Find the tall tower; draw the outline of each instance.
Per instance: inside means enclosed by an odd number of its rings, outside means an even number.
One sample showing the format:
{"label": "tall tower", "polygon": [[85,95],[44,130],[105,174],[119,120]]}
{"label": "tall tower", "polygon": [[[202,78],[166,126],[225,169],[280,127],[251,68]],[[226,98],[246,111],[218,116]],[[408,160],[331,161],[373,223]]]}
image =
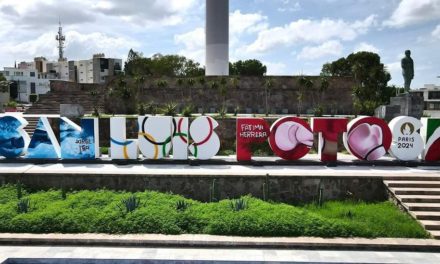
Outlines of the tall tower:
{"label": "tall tower", "polygon": [[66,39],[65,35],[63,35],[62,26],[61,27],[61,23],[59,20],[59,28],[57,36],[56,34],[56,39],[58,42],[58,48],[59,56],[58,61],[64,61],[67,59],[65,58],[64,57],[64,43]]}
{"label": "tall tower", "polygon": [[206,76],[222,76],[229,75],[229,0],[206,0],[206,28],[205,26],[206,34]]}

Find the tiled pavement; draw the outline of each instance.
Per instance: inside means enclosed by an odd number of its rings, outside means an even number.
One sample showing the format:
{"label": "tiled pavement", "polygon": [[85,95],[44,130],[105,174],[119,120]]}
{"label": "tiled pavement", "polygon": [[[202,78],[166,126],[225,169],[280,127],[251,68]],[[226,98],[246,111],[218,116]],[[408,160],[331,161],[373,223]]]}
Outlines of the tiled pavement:
{"label": "tiled pavement", "polygon": [[[65,259],[88,259],[90,260],[83,263],[98,263],[91,260],[114,260],[104,263],[124,263],[122,259],[137,260],[151,260],[151,262],[139,262],[132,261],[131,263],[235,263],[261,263],[265,262],[284,263],[401,263],[436,264],[440,263],[440,253],[398,252],[347,251],[295,250],[273,250],[267,249],[263,250],[251,249],[211,249],[189,248],[114,248],[92,247],[24,247],[0,246],[0,263],[7,259],[22,258],[29,258],[58,259],[54,262],[47,262],[45,263],[69,264]],[[38,263],[36,261],[23,263]]]}

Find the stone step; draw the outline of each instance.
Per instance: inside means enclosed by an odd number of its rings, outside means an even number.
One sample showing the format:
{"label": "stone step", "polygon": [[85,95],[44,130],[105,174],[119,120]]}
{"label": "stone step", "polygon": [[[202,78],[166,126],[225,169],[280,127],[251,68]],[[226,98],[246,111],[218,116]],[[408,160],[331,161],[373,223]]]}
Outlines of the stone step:
{"label": "stone step", "polygon": [[416,219],[421,220],[433,220],[440,221],[440,212],[430,211],[414,211],[410,213],[412,213]]}
{"label": "stone step", "polygon": [[403,176],[384,176],[383,179],[385,181],[440,181],[440,176],[438,175],[431,175],[417,176],[405,175]]}
{"label": "stone step", "polygon": [[404,203],[403,205],[408,208],[409,211],[431,211],[440,212],[440,204],[438,203]]}
{"label": "stone step", "polygon": [[440,230],[440,221],[426,220],[421,220],[420,223],[424,226],[426,230],[430,231],[431,230]]}
{"label": "stone step", "polygon": [[407,203],[440,203],[440,195],[399,195],[396,197],[402,201],[402,202]]}
{"label": "stone step", "polygon": [[431,231],[429,232],[433,237],[435,239],[440,239],[440,231]]}
{"label": "stone step", "polygon": [[440,181],[384,181],[384,182],[388,187],[395,188],[440,188]]}

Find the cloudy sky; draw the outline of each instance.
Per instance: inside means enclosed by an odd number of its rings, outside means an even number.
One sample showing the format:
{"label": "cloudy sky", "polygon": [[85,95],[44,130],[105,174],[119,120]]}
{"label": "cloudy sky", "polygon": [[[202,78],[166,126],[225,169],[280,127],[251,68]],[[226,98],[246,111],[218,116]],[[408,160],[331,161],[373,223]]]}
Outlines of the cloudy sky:
{"label": "cloudy sky", "polygon": [[[427,83],[440,83],[436,77],[440,75],[440,0],[234,0],[230,0],[230,51],[231,61],[254,58],[261,60],[268,66],[268,74],[278,75],[319,74],[323,63],[334,60],[360,50],[373,51],[379,53],[393,77],[392,84],[403,85],[399,61],[406,49],[411,49],[416,65],[415,88]],[[57,59],[57,53],[55,37],[60,16],[67,38],[65,55],[70,59],[88,59],[95,53],[103,52],[109,57],[125,58],[130,48],[142,52],[147,56],[157,53],[168,54],[178,53],[204,63],[204,0],[102,0],[0,0],[0,67],[13,65],[14,61],[31,60],[36,56],[44,56],[50,59]]]}

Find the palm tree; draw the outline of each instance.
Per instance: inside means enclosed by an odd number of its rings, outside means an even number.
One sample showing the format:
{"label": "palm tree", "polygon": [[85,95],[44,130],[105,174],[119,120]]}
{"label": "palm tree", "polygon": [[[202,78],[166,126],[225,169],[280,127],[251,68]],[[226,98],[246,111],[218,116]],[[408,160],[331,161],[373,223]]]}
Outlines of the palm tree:
{"label": "palm tree", "polygon": [[[314,86],[314,84],[312,80],[309,77],[303,76],[299,78],[299,84],[301,88],[306,88],[307,93],[308,92],[311,92],[312,104],[314,108],[315,105]],[[304,99],[304,95],[303,91],[301,91],[301,95],[303,98],[301,99]]]}
{"label": "palm tree", "polygon": [[269,106],[270,92],[274,85],[274,80],[271,78],[267,78],[264,83],[265,93],[265,105],[266,115],[268,115],[270,111],[269,108]]}
{"label": "palm tree", "polygon": [[140,93],[140,97],[142,100],[143,94],[143,87],[144,89],[143,85],[146,79],[147,78],[143,75],[136,75],[134,78],[134,80],[136,84],[138,92],[139,95]]}
{"label": "palm tree", "polygon": [[302,111],[302,106],[304,98],[304,94],[301,88],[297,93],[298,107],[298,111],[297,115],[300,116]]}
{"label": "palm tree", "polygon": [[189,88],[189,93],[190,97],[189,95],[190,98],[189,98],[192,103],[192,88],[195,84],[197,82],[192,78],[190,78],[187,80],[187,84]]}

